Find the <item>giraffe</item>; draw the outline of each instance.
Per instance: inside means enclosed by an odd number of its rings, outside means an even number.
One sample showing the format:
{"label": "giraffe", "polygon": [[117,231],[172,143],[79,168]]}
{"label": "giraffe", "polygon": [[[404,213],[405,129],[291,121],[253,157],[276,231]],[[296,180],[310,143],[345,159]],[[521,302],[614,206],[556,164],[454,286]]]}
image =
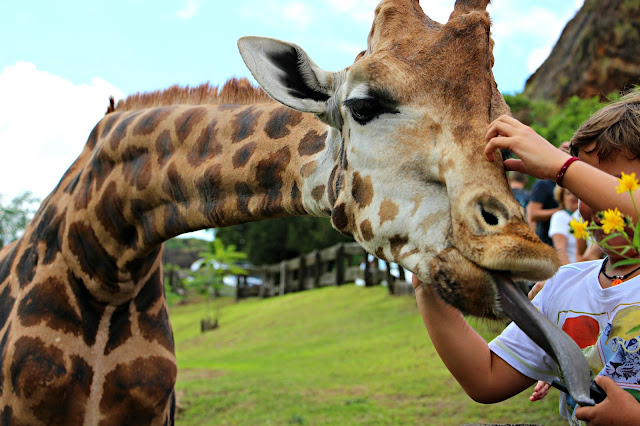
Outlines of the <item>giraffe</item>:
{"label": "giraffe", "polygon": [[[434,287],[445,301],[471,314],[490,318],[503,316],[494,270],[535,281],[552,275],[559,264],[553,250],[538,240],[528,227],[506,181],[500,159],[488,163],[483,156],[483,135],[490,120],[508,111],[492,75],[493,56],[486,0],[458,0],[445,26],[430,19],[422,11],[417,0],[383,0],[377,8],[367,48],[349,68],[333,73],[322,70],[296,45],[266,38],[240,38],[239,51],[253,75],[275,102],[249,87],[248,81],[231,81],[220,92],[210,87],[171,90],[132,97],[110,108],[91,132],[84,149],[40,207],[21,239],[0,250],[0,416],[3,424],[173,424],[175,402],[174,389],[177,371],[173,339],[162,282],[162,242],[185,232],[269,218],[302,215],[330,217],[335,229],[350,235],[377,257],[401,264]],[[241,92],[252,98],[247,103],[233,97]]]}

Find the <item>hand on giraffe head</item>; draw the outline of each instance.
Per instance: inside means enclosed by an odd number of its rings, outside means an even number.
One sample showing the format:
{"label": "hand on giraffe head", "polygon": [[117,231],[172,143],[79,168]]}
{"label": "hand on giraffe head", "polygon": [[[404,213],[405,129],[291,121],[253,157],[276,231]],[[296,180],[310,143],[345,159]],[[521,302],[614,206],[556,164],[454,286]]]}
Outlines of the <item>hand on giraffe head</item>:
{"label": "hand on giraffe head", "polygon": [[508,149],[518,156],[518,159],[510,159],[503,161],[506,171],[519,171],[540,179],[555,179],[558,172],[570,157],[570,155],[554,146],[528,126],[514,118],[506,115],[502,115],[490,124],[485,139],[487,143],[485,150],[485,155],[489,161],[493,161],[496,149]]}

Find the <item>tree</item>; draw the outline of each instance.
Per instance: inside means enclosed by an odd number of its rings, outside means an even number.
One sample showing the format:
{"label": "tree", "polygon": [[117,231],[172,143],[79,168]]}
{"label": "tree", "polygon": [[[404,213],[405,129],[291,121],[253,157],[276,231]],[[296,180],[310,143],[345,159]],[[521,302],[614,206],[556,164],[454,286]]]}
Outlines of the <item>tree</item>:
{"label": "tree", "polygon": [[0,194],[0,247],[1,247],[19,238],[32,218],[36,210],[35,204],[40,200],[34,197],[28,191],[16,197],[7,205],[2,204],[2,197]]}
{"label": "tree", "polygon": [[[582,99],[575,96],[571,97],[564,104],[559,104],[546,100],[533,100],[523,93],[513,95],[504,95],[505,101],[510,107],[515,118],[530,126],[538,133],[550,142],[557,146],[570,139],[579,126],[583,124],[591,115],[607,104],[597,97]],[[620,93],[612,93],[607,96],[611,102],[621,97]]]}
{"label": "tree", "polygon": [[305,217],[296,217],[273,219],[257,222],[246,223],[232,227],[216,229],[216,238],[221,238],[228,243],[235,244],[239,249],[247,254],[250,262],[257,265],[277,263],[282,260],[293,258],[317,249],[325,248],[341,242],[354,241],[349,237],[341,234],[332,227],[328,218]]}
{"label": "tree", "polygon": [[[247,271],[237,264],[248,257],[245,253],[236,251],[235,245],[229,245],[225,247],[221,239],[217,238],[209,244],[209,251],[199,253],[201,257],[201,263],[199,268],[191,273],[188,285],[206,296],[207,308],[206,317],[202,322],[202,330],[213,328],[217,328],[221,310],[221,305],[218,299],[224,286],[224,277],[231,275],[236,275],[247,274]],[[213,299],[214,308],[212,313],[211,304]]]}

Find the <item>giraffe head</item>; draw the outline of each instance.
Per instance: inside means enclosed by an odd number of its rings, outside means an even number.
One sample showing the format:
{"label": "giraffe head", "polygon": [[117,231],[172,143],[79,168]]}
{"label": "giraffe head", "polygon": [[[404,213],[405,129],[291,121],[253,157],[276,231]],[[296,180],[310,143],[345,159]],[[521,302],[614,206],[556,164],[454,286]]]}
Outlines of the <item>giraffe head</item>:
{"label": "giraffe head", "polygon": [[445,300],[464,311],[479,316],[502,317],[492,271],[508,271],[512,277],[533,280],[549,278],[559,266],[554,250],[540,242],[529,228],[507,182],[500,156],[490,163],[484,157],[484,135],[491,120],[509,111],[497,88],[492,72],[493,60],[490,21],[486,8],[489,0],[458,0],[448,22],[442,25],[425,16],[417,0],[383,0],[377,8],[366,51],[359,55],[354,64],[342,71],[328,72],[318,67],[299,46],[267,38],[246,37],[239,40],[240,52],[253,75],[270,96],[289,107],[314,114],[330,127],[326,167],[330,167],[324,209],[338,230],[351,235],[366,249],[380,258],[399,263],[433,286]]}

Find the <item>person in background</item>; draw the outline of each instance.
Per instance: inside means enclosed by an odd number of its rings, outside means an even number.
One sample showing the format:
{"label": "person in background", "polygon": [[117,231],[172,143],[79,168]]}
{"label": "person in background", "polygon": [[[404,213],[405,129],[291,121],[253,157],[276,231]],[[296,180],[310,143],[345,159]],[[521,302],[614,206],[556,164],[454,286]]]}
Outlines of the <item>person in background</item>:
{"label": "person in background", "polygon": [[510,185],[513,191],[515,197],[522,207],[526,209],[527,204],[529,203],[530,195],[530,191],[525,188],[528,182],[528,176],[522,172],[512,171],[508,175]]}
{"label": "person in background", "polygon": [[550,180],[537,180],[532,188],[530,200],[527,206],[527,215],[530,225],[535,222],[535,227],[536,235],[544,242],[549,245],[553,246],[552,240],[549,236],[549,229],[551,216],[555,213],[561,210],[558,205],[553,195],[553,191],[556,185],[554,181]]}
{"label": "person in background", "polygon": [[562,265],[581,261],[581,254],[577,250],[577,240],[570,230],[569,224],[573,215],[578,208],[578,198],[567,189],[557,185],[554,190],[554,197],[560,209],[551,216],[549,230],[548,234],[559,257]]}
{"label": "person in background", "polygon": [[[560,210],[553,194],[555,186],[555,182],[548,180],[537,180],[531,191],[530,201],[527,207],[527,217],[530,227],[535,230],[537,235],[542,241],[552,246],[554,245],[549,235],[550,218],[556,212]],[[569,148],[569,142],[567,141],[560,144],[559,149],[564,152],[568,152]]]}

